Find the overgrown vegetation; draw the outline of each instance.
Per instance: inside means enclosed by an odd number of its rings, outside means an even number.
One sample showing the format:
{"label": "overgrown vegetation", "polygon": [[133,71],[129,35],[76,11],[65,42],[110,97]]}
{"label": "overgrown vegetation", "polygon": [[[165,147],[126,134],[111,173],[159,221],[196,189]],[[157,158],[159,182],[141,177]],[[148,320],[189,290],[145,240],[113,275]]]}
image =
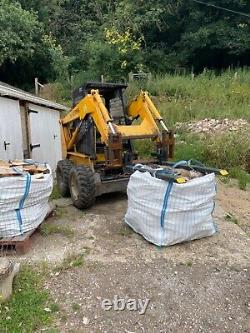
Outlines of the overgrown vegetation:
{"label": "overgrown vegetation", "polygon": [[[205,162],[210,165],[220,168],[229,168],[229,169],[241,167],[242,169],[247,168],[250,139],[248,135],[248,131],[240,131],[236,133],[223,133],[216,135],[204,136],[191,134],[189,133],[181,134],[177,139],[175,158],[187,160],[194,158],[201,161]],[[238,174],[234,171],[234,177]]]}
{"label": "overgrown vegetation", "polygon": [[[100,75],[104,75],[107,80],[120,80],[126,78],[130,71],[140,71],[156,73],[177,72],[185,72],[193,69],[195,73],[200,72],[205,68],[213,68],[219,71],[230,66],[239,66],[250,65],[250,32],[249,19],[244,16],[213,7],[208,7],[191,0],[146,0],[142,1],[126,0],[95,0],[91,1],[83,0],[46,0],[42,1],[32,0],[2,0],[0,7],[0,80],[23,87],[32,86],[36,75],[44,84],[58,79],[65,84],[78,85],[79,81],[100,79]],[[246,13],[250,13],[250,3],[246,0],[210,0],[211,4]]]}
{"label": "overgrown vegetation", "polygon": [[160,76],[155,76],[149,81],[134,82],[129,85],[128,96],[132,97],[142,88],[149,91],[152,96],[157,96],[153,99],[160,109],[162,115],[166,118],[168,124],[172,126],[177,122],[181,122],[209,118],[238,118],[242,117],[246,119],[250,120],[250,114],[249,110],[250,100],[249,88],[250,82],[250,72],[248,68],[243,69],[227,70],[220,75],[216,75],[215,71],[205,71],[201,74],[194,77],[190,75],[172,75],[168,74]]}
{"label": "overgrown vegetation", "polygon": [[[134,82],[129,85],[128,92],[128,97],[130,98],[138,93],[141,88],[148,90],[161,112],[168,127],[173,128],[175,127],[176,122],[185,122],[194,121],[206,118],[214,118],[218,119],[223,118],[234,119],[241,118],[250,120],[250,95],[247,88],[250,84],[250,71],[245,69],[240,69],[236,71],[228,70],[220,75],[216,75],[214,72],[205,72],[195,77],[188,76],[174,75],[157,76],[148,81],[142,82]],[[250,141],[249,128],[238,131],[217,133],[212,135],[198,134],[190,133],[180,127],[177,131],[176,139],[175,156],[175,160],[183,160],[196,159],[208,165],[216,167],[229,169],[231,177],[238,179],[239,187],[245,190],[250,180],[249,170],[250,160]],[[149,156],[152,150],[152,143],[148,140],[136,142],[136,148],[142,155]]]}
{"label": "overgrown vegetation", "polygon": [[52,321],[52,313],[57,311],[57,307],[52,301],[47,291],[43,289],[42,283],[44,276],[43,276],[35,270],[28,266],[24,266],[20,272],[16,277],[14,281],[14,289],[12,298],[8,301],[0,305],[0,331],[9,333],[34,332],[43,327],[50,325]]}
{"label": "overgrown vegetation", "polygon": [[249,182],[250,184],[250,176],[246,169],[248,168],[249,162],[250,138],[247,132],[238,132],[236,133],[228,133],[211,136],[203,136],[188,134],[182,135],[177,139],[175,155],[175,160],[187,160],[195,158],[209,166],[216,167],[229,170],[230,177],[238,179],[239,188],[245,191]]}

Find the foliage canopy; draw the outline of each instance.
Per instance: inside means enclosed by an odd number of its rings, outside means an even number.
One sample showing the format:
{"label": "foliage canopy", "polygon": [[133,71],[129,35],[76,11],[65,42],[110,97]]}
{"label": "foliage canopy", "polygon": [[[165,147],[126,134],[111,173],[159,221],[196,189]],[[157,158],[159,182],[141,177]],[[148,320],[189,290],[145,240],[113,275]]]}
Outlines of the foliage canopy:
{"label": "foliage canopy", "polygon": [[[58,78],[64,79],[82,72],[82,76],[91,79],[98,79],[102,73],[107,79],[118,80],[126,76],[128,72],[141,70],[162,73],[180,68],[192,68],[197,72],[201,71],[206,67],[220,70],[229,66],[242,66],[250,64],[250,18],[212,7],[208,7],[191,0],[136,0],[94,0],[90,1],[82,0],[15,0],[2,0],[0,6],[0,79],[22,86],[27,82],[31,84],[35,76],[39,77],[41,81],[47,82]],[[209,3],[236,11],[250,14],[250,3],[246,0],[210,0]]]}

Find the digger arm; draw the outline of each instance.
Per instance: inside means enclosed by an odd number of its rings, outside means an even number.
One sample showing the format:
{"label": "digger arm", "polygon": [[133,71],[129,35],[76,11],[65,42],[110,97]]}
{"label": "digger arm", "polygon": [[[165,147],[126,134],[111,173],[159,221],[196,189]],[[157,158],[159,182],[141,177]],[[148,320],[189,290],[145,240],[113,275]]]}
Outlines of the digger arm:
{"label": "digger arm", "polygon": [[[110,135],[120,137],[120,140],[150,138],[156,140],[157,144],[160,148],[163,145],[173,145],[172,141],[170,142],[168,138],[169,133],[164,123],[162,118],[147,93],[142,91],[131,103],[128,108],[128,115],[131,119],[140,118],[140,124],[130,125],[117,125],[113,123],[113,121],[100,96],[98,90],[91,90],[91,93],[82,99],[61,121],[65,148],[68,153],[74,147],[83,121],[87,115],[91,116],[101,137],[101,142],[110,148]],[[77,126],[72,133],[69,129],[69,124],[75,120],[80,120]],[[164,130],[165,131],[161,131],[157,123],[161,124]]]}
{"label": "digger arm", "polygon": [[164,122],[158,111],[149,96],[147,92],[142,91],[130,104],[128,108],[128,116],[134,119],[140,118],[142,122],[138,125],[124,126],[118,126],[118,129],[121,134],[123,138],[143,138],[152,137],[152,138],[156,137],[160,138],[161,134],[161,130],[159,128],[157,123],[161,124],[164,130],[168,132],[168,130],[164,123]]}
{"label": "digger arm", "polygon": [[[101,141],[104,143],[108,143],[109,132],[115,134],[115,130],[112,121],[113,121],[108,112],[97,90],[92,90],[90,94],[85,97],[61,120],[61,122],[67,150],[71,150],[74,145],[79,132],[80,131],[81,123],[87,115],[91,115],[99,132],[101,136]],[[70,135],[67,126],[67,125],[75,120],[79,120],[81,121],[74,131],[72,135]]]}

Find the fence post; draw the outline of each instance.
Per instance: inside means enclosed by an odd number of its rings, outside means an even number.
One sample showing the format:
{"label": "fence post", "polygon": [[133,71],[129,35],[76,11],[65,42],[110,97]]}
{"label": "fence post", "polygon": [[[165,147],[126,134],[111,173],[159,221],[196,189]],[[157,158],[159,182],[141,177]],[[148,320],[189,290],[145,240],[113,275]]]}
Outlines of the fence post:
{"label": "fence post", "polygon": [[38,95],[39,91],[38,79],[36,76],[35,81],[35,94]]}

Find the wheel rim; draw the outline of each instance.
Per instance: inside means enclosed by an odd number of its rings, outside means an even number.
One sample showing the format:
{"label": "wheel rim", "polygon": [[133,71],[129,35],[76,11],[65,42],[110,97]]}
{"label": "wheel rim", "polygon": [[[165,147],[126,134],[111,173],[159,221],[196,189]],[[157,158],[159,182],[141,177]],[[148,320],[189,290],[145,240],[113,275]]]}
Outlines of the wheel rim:
{"label": "wheel rim", "polygon": [[71,193],[74,200],[78,200],[79,196],[78,186],[76,176],[73,174],[71,178],[71,183],[70,181],[71,189]]}

